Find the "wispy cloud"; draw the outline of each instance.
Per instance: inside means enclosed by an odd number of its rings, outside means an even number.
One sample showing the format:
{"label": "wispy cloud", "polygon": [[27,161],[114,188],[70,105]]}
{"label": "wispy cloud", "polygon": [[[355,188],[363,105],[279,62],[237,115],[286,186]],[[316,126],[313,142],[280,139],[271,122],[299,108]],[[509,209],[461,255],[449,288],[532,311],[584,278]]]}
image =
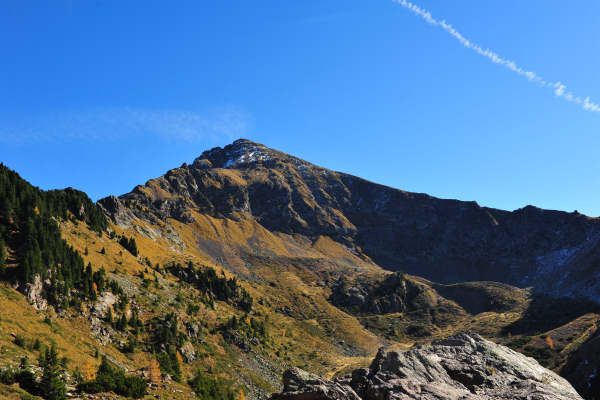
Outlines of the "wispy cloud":
{"label": "wispy cloud", "polygon": [[508,59],[502,57],[495,52],[487,48],[486,49],[466,38],[450,24],[443,20],[435,19],[429,11],[407,0],[391,0],[411,11],[431,25],[440,27],[453,37],[465,47],[486,58],[492,62],[504,66],[513,72],[526,78],[530,81],[538,84],[542,87],[551,89],[556,96],[580,105],[585,111],[600,112],[600,104],[595,103],[590,101],[589,97],[580,97],[567,90],[567,87],[559,81],[549,81],[541,77],[535,72],[527,70],[517,65],[515,61]]}
{"label": "wispy cloud", "polygon": [[160,138],[169,141],[193,142],[203,140],[231,139],[246,135],[252,122],[250,114],[238,108],[227,107],[205,112],[198,112],[179,110],[164,110],[133,108],[101,108],[65,111],[30,116],[16,120],[13,118],[0,125],[0,142],[20,143],[34,141],[42,142],[49,141],[74,140],[108,141],[129,137]]}

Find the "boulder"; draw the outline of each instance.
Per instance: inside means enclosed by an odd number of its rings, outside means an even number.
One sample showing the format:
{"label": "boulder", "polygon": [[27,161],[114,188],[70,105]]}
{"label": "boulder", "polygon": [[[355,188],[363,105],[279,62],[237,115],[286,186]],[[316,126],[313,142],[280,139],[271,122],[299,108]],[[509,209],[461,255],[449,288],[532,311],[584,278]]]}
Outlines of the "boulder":
{"label": "boulder", "polygon": [[478,335],[464,332],[426,346],[420,346],[405,352],[387,351],[380,349],[369,368],[356,370],[352,374],[333,380],[326,380],[296,369],[286,371],[284,375],[284,389],[282,393],[273,395],[271,400],[323,400],[352,399],[375,400],[400,399],[420,399],[493,400],[508,399],[539,400],[582,399],[564,378],[538,364],[535,360],[505,347],[486,340]]}
{"label": "boulder", "polygon": [[326,380],[302,370],[298,368],[293,368],[284,372],[283,378],[284,388],[283,393],[271,395],[271,400],[361,400],[351,387],[347,385],[333,381]]}
{"label": "boulder", "polygon": [[91,311],[92,315],[100,318],[104,318],[108,315],[108,310],[112,308],[116,303],[118,299],[113,293],[109,291],[105,291],[98,298],[94,305],[92,306]]}
{"label": "boulder", "polygon": [[179,350],[183,358],[186,363],[191,363],[197,358],[195,350],[191,342],[187,341]]}

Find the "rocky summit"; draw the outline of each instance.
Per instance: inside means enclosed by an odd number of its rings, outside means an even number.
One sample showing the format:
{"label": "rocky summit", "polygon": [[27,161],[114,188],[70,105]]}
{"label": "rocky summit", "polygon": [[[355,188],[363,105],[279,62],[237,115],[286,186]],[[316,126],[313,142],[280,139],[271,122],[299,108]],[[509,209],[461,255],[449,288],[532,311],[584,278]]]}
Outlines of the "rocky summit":
{"label": "rocky summit", "polygon": [[437,341],[428,346],[418,346],[406,352],[380,350],[369,368],[355,370],[349,375],[331,380],[326,380],[296,368],[285,371],[283,392],[272,396],[270,400],[325,400],[358,399],[371,400],[394,399],[441,399],[508,399],[539,400],[582,399],[567,381],[553,372],[542,367],[533,359],[484,339],[478,335],[469,333],[460,333],[442,340]]}

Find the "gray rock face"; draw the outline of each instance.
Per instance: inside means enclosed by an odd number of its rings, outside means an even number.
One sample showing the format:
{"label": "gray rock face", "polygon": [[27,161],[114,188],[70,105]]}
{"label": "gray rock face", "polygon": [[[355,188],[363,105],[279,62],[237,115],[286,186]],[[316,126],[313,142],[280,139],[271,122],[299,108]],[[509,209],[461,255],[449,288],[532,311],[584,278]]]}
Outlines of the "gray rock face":
{"label": "gray rock face", "polygon": [[387,352],[381,349],[368,369],[355,370],[351,375],[329,381],[295,369],[287,371],[284,375],[284,389],[282,393],[273,395],[271,400],[321,400],[354,399],[372,400],[413,399],[459,399],[463,400],[504,399],[539,400],[582,399],[568,382],[553,372],[542,367],[533,359],[484,339],[476,334],[461,333],[428,346],[418,347],[405,352]]}
{"label": "gray rock face", "polygon": [[180,353],[186,363],[191,363],[197,358],[195,350],[191,342],[187,341],[180,349]]}
{"label": "gray rock face", "polygon": [[31,305],[38,310],[45,310],[48,306],[47,301],[43,295],[44,284],[41,279],[40,275],[35,275],[33,283],[27,283],[24,288],[24,293],[27,299]]}
{"label": "gray rock face", "polygon": [[99,296],[96,302],[91,309],[93,315],[97,317],[104,318],[108,315],[108,310],[112,308],[117,302],[117,297],[112,292],[106,291]]}
{"label": "gray rock face", "polygon": [[131,226],[131,221],[135,220],[135,216],[129,208],[125,207],[121,200],[114,196],[110,196],[102,199],[98,202],[98,206],[102,209],[104,213],[112,219],[118,225],[122,227],[127,228]]}

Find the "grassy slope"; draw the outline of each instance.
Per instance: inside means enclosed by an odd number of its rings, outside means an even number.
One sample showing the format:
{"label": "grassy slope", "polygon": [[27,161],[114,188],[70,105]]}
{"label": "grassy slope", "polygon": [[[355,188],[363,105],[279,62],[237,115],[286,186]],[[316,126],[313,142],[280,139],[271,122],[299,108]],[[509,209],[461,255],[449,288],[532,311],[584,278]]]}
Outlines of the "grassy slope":
{"label": "grassy slope", "polygon": [[[93,357],[97,343],[90,333],[88,327],[82,318],[75,317],[61,318],[51,317],[49,323],[45,321],[46,314],[37,311],[31,307],[22,294],[5,285],[0,285],[0,359],[3,365],[10,364],[17,365],[21,357],[28,357],[34,364],[39,355],[39,351],[31,351],[18,346],[14,342],[15,336],[19,335],[28,340],[39,338],[42,344],[47,346],[54,342],[57,346],[61,355],[69,359],[69,367],[73,369],[82,367],[87,362],[99,364]],[[120,362],[124,362],[124,357],[112,346],[102,347],[101,352]]]}
{"label": "grassy slope", "polygon": [[[555,344],[547,365],[557,368],[594,332],[598,315],[589,314],[545,332],[509,334],[507,328],[525,316],[531,301],[529,291],[492,283],[472,283],[456,285],[437,285],[417,277],[407,278],[427,287],[427,301],[423,309],[404,314],[352,316],[328,303],[329,289],[321,283],[342,274],[380,279],[387,274],[368,260],[360,258],[329,238],[323,237],[313,241],[298,235],[274,234],[242,215],[237,221],[194,214],[196,222],[188,225],[169,220],[173,232],[169,233],[168,225],[151,226],[139,220],[129,230],[111,226],[117,233],[135,237],[141,256],[136,259],[115,241],[90,231],[84,223],[61,222],[61,229],[66,240],[84,256],[96,268],[104,266],[112,279],[116,279],[142,311],[140,317],[145,321],[174,310],[184,322],[203,322],[202,342],[195,348],[200,358],[184,368],[184,375],[189,376],[198,368],[244,384],[251,388],[247,398],[279,389],[279,373],[292,364],[328,377],[368,364],[380,345],[404,349],[416,342],[426,342],[465,329],[472,330],[525,352],[549,347],[542,336],[549,335]],[[2,285],[0,294],[0,364],[17,363],[21,356],[37,359],[37,353],[14,345],[13,333],[29,338],[39,337],[45,345],[55,341],[61,354],[69,358],[71,370],[100,362],[93,358],[95,347],[131,371],[148,365],[151,355],[143,352],[123,354],[113,346],[100,346],[89,330],[88,321],[74,313],[68,318],[52,318],[51,326],[44,322],[46,313],[35,311],[17,291]],[[266,322],[270,340],[247,353],[224,341],[217,329],[232,315],[243,317],[243,313],[219,301],[214,311],[198,301],[199,293],[188,285],[181,284],[172,275],[157,273],[159,286],[142,287],[141,271],[151,278],[153,271],[143,263],[147,256],[153,265],[189,261],[213,267],[229,276],[242,276],[242,284],[254,298],[254,317]],[[191,394],[188,386],[172,383],[156,392],[166,398],[189,398]],[[428,328],[427,336],[407,334],[407,327],[420,324]],[[198,305],[201,309],[194,317],[184,312],[189,303]],[[176,234],[181,240],[168,240]],[[488,308],[478,309],[482,304],[488,304]],[[184,301],[176,301],[177,293]]]}
{"label": "grassy slope", "polygon": [[[214,311],[193,300],[199,295],[187,285],[181,285],[170,275],[159,275],[160,288],[151,287],[140,291],[141,279],[137,276],[148,268],[126,251],[115,241],[90,231],[82,224],[62,223],[61,227],[66,240],[82,253],[88,249],[84,259],[95,266],[104,266],[112,279],[118,280],[125,289],[133,288],[136,304],[145,311],[139,316],[144,320],[175,310],[183,320],[202,320],[208,324],[203,339],[205,343],[198,349],[202,360],[186,367],[186,373],[190,374],[197,368],[221,371],[225,377],[253,384],[269,392],[279,388],[279,375],[288,365],[295,365],[327,375],[351,365],[364,365],[384,341],[361,326],[357,319],[332,306],[327,300],[328,290],[313,284],[319,280],[318,274],[327,271],[338,274],[340,268],[353,268],[363,273],[382,274],[376,266],[360,259],[329,239],[323,238],[314,243],[303,238],[272,234],[254,222],[246,221],[219,220],[197,215],[197,223],[185,225],[170,221],[183,241],[184,249],[161,237],[149,238],[137,231],[147,232],[158,227],[143,226],[125,231],[113,226],[117,233],[135,237],[141,256],[149,258],[152,264],[189,261],[211,266],[229,276],[235,273],[248,278],[242,283],[254,298],[255,317],[267,322],[270,340],[250,355],[242,353],[234,346],[225,344],[218,332],[211,333],[232,315],[243,316],[227,304],[219,303]],[[179,292],[187,301],[202,306],[199,315],[193,318],[185,315],[186,304],[177,304],[174,299]],[[265,359],[273,378],[265,380],[263,371],[255,364],[258,357]],[[141,360],[128,360],[132,367],[143,366],[146,357]],[[201,246],[197,246],[198,238],[202,238]],[[251,265],[243,259],[253,259]],[[217,262],[224,264],[227,268],[220,267]]]}

